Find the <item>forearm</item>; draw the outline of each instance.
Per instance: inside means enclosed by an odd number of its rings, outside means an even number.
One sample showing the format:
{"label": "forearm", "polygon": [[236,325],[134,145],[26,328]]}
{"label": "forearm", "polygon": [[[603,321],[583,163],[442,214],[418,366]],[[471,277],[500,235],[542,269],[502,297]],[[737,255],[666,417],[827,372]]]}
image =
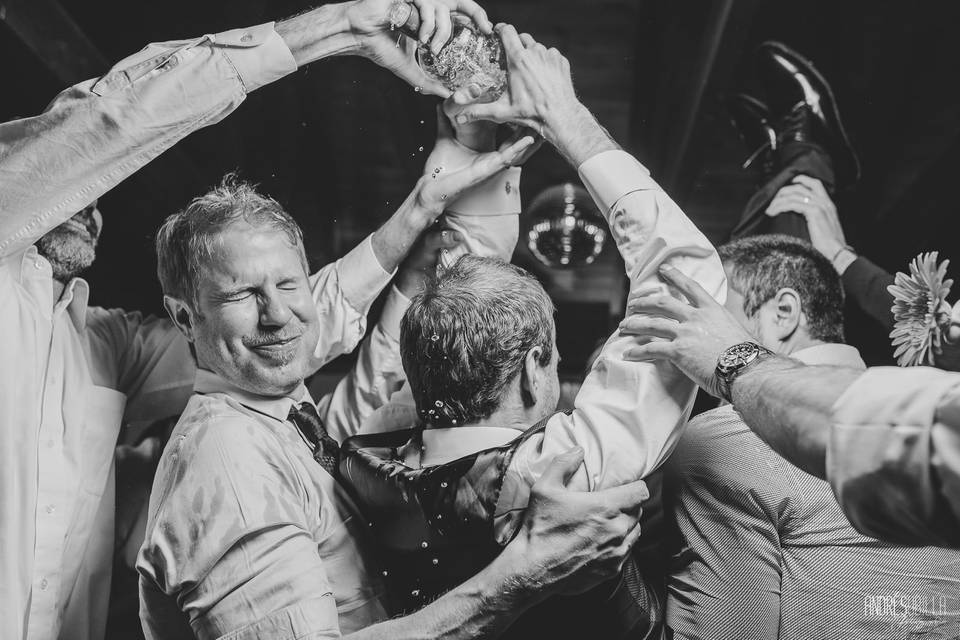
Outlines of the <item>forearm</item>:
{"label": "forearm", "polygon": [[620,149],[619,145],[615,142],[585,106],[578,102],[556,110],[551,110],[545,118],[546,127],[544,131],[547,138],[573,167],[577,167],[590,158],[604,151]]}
{"label": "forearm", "polygon": [[495,638],[501,635],[514,620],[530,607],[545,598],[548,590],[539,588],[518,573],[516,568],[523,565],[523,553],[515,549],[516,543],[511,543],[492,563],[476,575],[422,609],[410,615],[380,623],[348,636],[344,640],[394,640],[435,639],[442,640],[484,638]]}
{"label": "forearm", "polygon": [[324,5],[276,23],[276,30],[286,43],[299,67],[320,59],[332,56],[354,54],[358,52],[360,48],[356,38],[351,32],[347,11],[348,7],[356,2]]}
{"label": "forearm", "polygon": [[825,478],[825,458],[832,420],[833,406],[843,393],[863,372],[859,370],[836,367],[808,366],[789,358],[773,357],[748,368],[735,380],[732,389],[733,405],[750,427],[779,454],[798,467],[820,478]]}
{"label": "forearm", "polygon": [[420,235],[434,220],[435,216],[429,215],[427,211],[417,205],[417,190],[415,189],[396,212],[372,235],[373,252],[383,269],[389,272],[395,271],[407,256]]}

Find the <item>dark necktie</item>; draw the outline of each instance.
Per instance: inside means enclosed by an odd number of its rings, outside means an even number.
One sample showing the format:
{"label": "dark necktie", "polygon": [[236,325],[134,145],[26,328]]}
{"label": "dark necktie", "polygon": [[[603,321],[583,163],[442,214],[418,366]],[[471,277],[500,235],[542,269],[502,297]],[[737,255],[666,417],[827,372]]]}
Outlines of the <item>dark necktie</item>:
{"label": "dark necktie", "polygon": [[338,477],[339,458],[340,451],[338,442],[330,436],[324,426],[312,403],[304,402],[297,406],[292,407],[288,419],[294,423],[309,443],[314,447],[314,459],[329,473],[334,477]]}

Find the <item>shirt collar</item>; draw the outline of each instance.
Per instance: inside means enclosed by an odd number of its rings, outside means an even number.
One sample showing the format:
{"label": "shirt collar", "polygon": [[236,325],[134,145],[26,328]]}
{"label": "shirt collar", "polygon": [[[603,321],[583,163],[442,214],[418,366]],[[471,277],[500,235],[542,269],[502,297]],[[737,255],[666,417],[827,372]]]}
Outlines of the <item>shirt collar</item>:
{"label": "shirt collar", "polygon": [[421,465],[428,466],[445,463],[487,449],[502,446],[516,439],[523,432],[517,429],[498,427],[475,427],[463,426],[459,427],[432,429],[425,429],[422,433],[423,454],[421,460]]}
{"label": "shirt collar", "polygon": [[288,395],[279,397],[256,395],[234,385],[216,373],[203,369],[198,369],[195,377],[194,391],[200,394],[221,393],[229,396],[248,409],[267,416],[281,422],[286,421],[292,407],[303,402],[315,404],[302,381],[297,388]]}
{"label": "shirt collar", "polygon": [[857,349],[849,345],[836,343],[825,343],[799,350],[789,356],[809,365],[822,365],[843,366],[865,370],[866,366]]}
{"label": "shirt collar", "polygon": [[[77,331],[84,331],[86,322],[86,315],[89,299],[89,284],[82,278],[77,277],[70,280],[65,287],[60,298],[52,303],[55,310],[61,309],[65,307]],[[48,259],[39,254],[36,245],[30,245],[23,253],[21,260],[21,272],[32,269],[42,269],[52,280],[51,269]]]}

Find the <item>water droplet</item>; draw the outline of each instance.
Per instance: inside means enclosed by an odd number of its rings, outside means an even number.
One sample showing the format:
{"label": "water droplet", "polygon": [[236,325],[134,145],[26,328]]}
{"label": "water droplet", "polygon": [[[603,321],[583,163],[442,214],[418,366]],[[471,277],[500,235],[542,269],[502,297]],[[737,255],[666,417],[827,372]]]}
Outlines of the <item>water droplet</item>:
{"label": "water droplet", "polygon": [[415,92],[420,93],[422,90],[422,88],[418,86],[415,86],[414,89]]}
{"label": "water droplet", "polygon": [[442,487],[440,488],[446,488],[448,487],[448,483],[446,481],[442,481],[440,486]]}
{"label": "water droplet", "polygon": [[433,558],[432,560],[432,564],[435,566],[439,564],[439,559],[437,558]]}
{"label": "water droplet", "polygon": [[415,597],[419,597],[420,593],[420,591],[419,589],[415,589],[411,591],[411,596]]}
{"label": "water droplet", "polygon": [[425,122],[426,121],[422,120],[420,122],[421,125],[425,124]]}
{"label": "water droplet", "polygon": [[426,549],[427,549],[429,545],[428,542],[424,541],[421,544],[421,548]]}
{"label": "water droplet", "polygon": [[423,150],[424,152],[424,147],[422,146],[421,146],[417,149],[422,152]]}
{"label": "water droplet", "polygon": [[384,570],[382,573],[383,577],[387,577],[388,575],[388,571]]}

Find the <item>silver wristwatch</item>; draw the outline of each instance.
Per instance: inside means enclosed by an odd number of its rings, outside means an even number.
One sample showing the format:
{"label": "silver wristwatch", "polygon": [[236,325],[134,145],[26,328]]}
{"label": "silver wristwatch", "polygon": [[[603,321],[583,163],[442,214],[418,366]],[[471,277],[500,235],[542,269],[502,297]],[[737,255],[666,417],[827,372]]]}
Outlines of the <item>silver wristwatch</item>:
{"label": "silver wristwatch", "polygon": [[722,398],[728,402],[732,403],[731,392],[732,383],[740,373],[750,365],[767,356],[774,355],[772,351],[754,342],[744,342],[729,347],[720,354],[715,371],[718,389]]}

